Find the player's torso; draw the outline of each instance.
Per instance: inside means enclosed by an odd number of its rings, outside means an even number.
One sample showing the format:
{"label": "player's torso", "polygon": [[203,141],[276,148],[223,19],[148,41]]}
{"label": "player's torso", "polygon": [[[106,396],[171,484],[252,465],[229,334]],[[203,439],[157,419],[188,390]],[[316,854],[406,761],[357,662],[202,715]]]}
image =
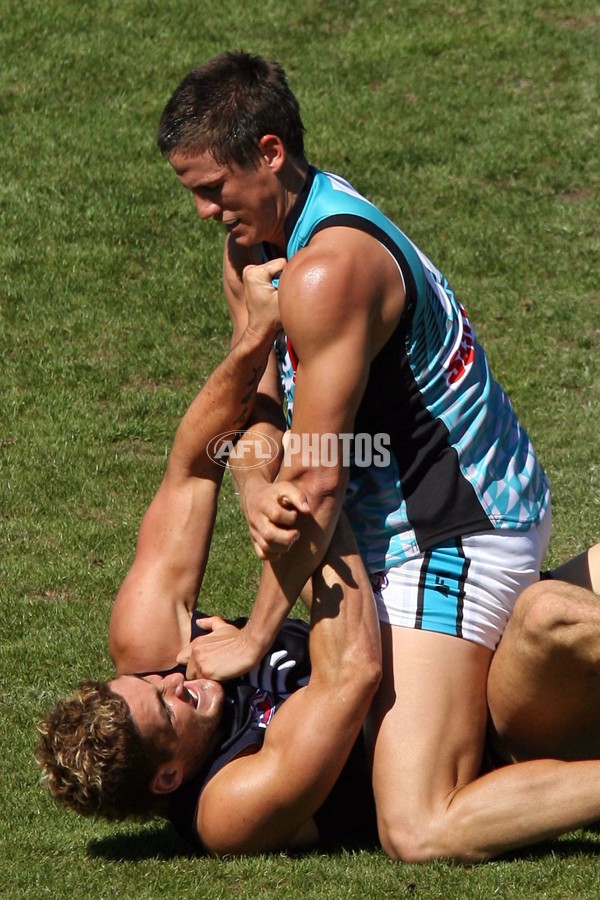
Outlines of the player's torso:
{"label": "player's torso", "polygon": [[[386,274],[377,285],[379,299],[373,318],[376,339],[368,382],[356,418],[355,431],[375,439],[387,436],[388,462],[379,465],[352,459],[346,505],[367,566],[373,570],[402,561],[446,538],[501,527],[527,528],[536,521],[547,502],[547,485],[528,438],[519,423],[504,392],[492,378],[486,358],[467,315],[444,276],[404,233],[339,177],[317,172],[289,227],[288,258],[300,253],[327,234],[352,229],[359,234],[353,245],[358,264],[373,272],[374,253],[386,256]],[[281,333],[275,345],[288,425],[293,416],[297,355],[286,333]]]}

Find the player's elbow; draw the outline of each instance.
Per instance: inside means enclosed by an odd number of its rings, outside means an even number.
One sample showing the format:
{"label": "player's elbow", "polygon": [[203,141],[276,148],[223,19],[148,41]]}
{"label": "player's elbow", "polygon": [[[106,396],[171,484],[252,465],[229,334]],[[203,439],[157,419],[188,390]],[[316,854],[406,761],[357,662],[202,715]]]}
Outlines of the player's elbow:
{"label": "player's elbow", "polygon": [[360,664],[358,670],[360,679],[363,684],[363,689],[368,696],[370,701],[373,698],[380,685],[382,677],[382,667],[381,660],[371,656],[367,661]]}
{"label": "player's elbow", "polygon": [[332,653],[327,654],[328,662],[322,665],[320,659],[315,659],[313,666],[312,683],[327,691],[339,703],[346,703],[355,710],[362,709],[366,713],[379,687],[382,676],[381,660],[377,652],[370,652],[368,648],[358,648],[347,646],[343,652],[336,652],[335,664],[332,660]]}
{"label": "player's elbow", "polygon": [[122,669],[123,660],[126,659],[129,649],[127,642],[120,638],[119,633],[115,630],[109,631],[108,648],[109,654],[116,671],[118,672]]}
{"label": "player's elbow", "polygon": [[293,478],[306,494],[310,508],[313,514],[329,504],[337,502],[345,491],[347,480],[347,474],[341,466],[316,466],[307,466],[293,474]]}
{"label": "player's elbow", "polygon": [[338,689],[351,692],[358,702],[370,703],[378,689],[382,678],[382,668],[380,656],[376,652],[370,653],[347,653],[338,671]]}

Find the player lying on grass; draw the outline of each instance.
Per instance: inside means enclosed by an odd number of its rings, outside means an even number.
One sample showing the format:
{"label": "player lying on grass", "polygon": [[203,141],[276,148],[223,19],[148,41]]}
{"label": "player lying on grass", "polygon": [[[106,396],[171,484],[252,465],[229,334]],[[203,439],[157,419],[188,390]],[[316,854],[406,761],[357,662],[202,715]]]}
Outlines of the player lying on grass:
{"label": "player lying on grass", "polygon": [[[112,817],[167,815],[181,832],[215,853],[246,853],[368,838],[375,835],[370,783],[362,746],[361,725],[379,678],[379,646],[370,588],[347,532],[338,533],[321,572],[315,576],[310,645],[312,675],[306,655],[307,635],[301,624],[286,624],[274,648],[251,674],[224,685],[201,678],[194,655],[199,625],[216,634],[232,629],[217,617],[199,621],[194,609],[206,564],[222,469],[207,456],[206,443],[217,433],[239,423],[240,399],[259,378],[276,320],[266,322],[254,318],[224,364],[215,371],[188,411],[177,433],[165,477],[142,523],[134,563],[116,599],[110,626],[110,646],[118,677],[108,683],[90,683],[56,708],[42,724],[38,757],[51,792],[60,802],[82,813]],[[590,588],[600,589],[599,547],[554,574],[577,582],[543,581],[523,592],[489,671],[489,698],[493,754],[497,764],[524,759],[522,808],[514,809],[514,832],[506,841],[519,846],[521,813],[528,810],[527,773],[543,765],[548,781],[547,825],[540,839],[600,819],[600,805],[594,788],[600,769],[600,699],[596,673],[600,651],[600,607]],[[276,500],[285,496],[303,510],[302,496],[282,482]],[[271,273],[268,266],[251,271],[255,277]],[[568,791],[574,777],[582,787]],[[188,666],[185,678],[176,663]]]}
{"label": "player lying on grass", "polygon": [[[177,432],[165,477],[142,522],[133,564],[117,596],[110,623],[109,644],[117,675],[110,683],[89,683],[79,688],[74,698],[59,704],[40,727],[42,736],[37,755],[52,795],[79,813],[117,818],[168,815],[182,833],[211,852],[244,853],[316,845],[333,837],[350,840],[376,835],[373,800],[360,729],[380,678],[380,641],[373,596],[349,529],[341,523],[322,567],[314,577],[310,638],[304,622],[286,622],[263,662],[248,675],[223,685],[202,678],[194,665],[194,637],[204,629],[218,634],[235,628],[218,618],[203,619],[194,611],[208,555],[223,467],[212,461],[206,452],[209,441],[221,432],[239,427],[265,365],[277,325],[266,304],[190,407]],[[278,488],[302,507],[297,489],[283,484]]]}

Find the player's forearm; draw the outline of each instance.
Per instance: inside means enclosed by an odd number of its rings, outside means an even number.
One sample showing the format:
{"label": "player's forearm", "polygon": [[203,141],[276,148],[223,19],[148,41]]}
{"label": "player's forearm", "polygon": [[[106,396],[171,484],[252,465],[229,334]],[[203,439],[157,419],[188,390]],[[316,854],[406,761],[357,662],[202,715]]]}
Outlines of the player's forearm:
{"label": "player's forearm", "polygon": [[241,437],[236,448],[235,461],[230,463],[230,471],[236,483],[241,506],[246,516],[248,515],[248,506],[252,504],[253,491],[272,483],[276,478],[281,464],[283,427],[276,417],[277,409],[273,410],[271,399],[261,394],[257,398],[253,411],[246,424],[247,435]]}
{"label": "player's forearm", "polygon": [[244,427],[254,432],[248,440],[242,440],[236,448],[235,464],[230,463],[230,470],[237,483],[243,505],[246,483],[273,481],[280,463],[280,441],[284,426],[279,393],[279,379],[273,345],[280,326],[277,292],[272,280],[285,266],[285,259],[272,260],[262,265],[251,265],[252,255],[236,245],[234,241],[227,240],[224,261],[224,286],[232,321],[232,347],[236,344],[240,336],[251,339],[258,330],[259,339],[266,333],[269,352],[252,395],[253,404],[242,419]]}
{"label": "player's forearm", "polygon": [[227,423],[240,428],[246,425],[253,411],[259,384],[267,366],[277,328],[272,326],[260,328],[257,326],[253,328],[248,327],[223,361],[211,375],[207,381],[204,390],[208,394],[214,405],[216,415]]}
{"label": "player's forearm", "polygon": [[379,682],[381,673],[381,645],[379,627],[371,584],[359,554],[351,529],[342,512],[324,560],[312,578],[313,601],[311,611],[311,655],[313,684],[321,684],[328,688],[336,688],[357,703],[369,702]]}
{"label": "player's forearm", "polygon": [[[170,469],[177,468],[187,474],[203,474],[206,470],[225,465],[227,443],[212,449],[211,441],[224,432],[235,432],[245,427],[253,410],[259,383],[266,368],[275,330],[266,328],[262,331],[247,329],[225,359],[209,377],[202,390],[191,404],[177,431],[169,463]],[[215,449],[218,461],[214,463]]]}
{"label": "player's forearm", "polygon": [[259,487],[273,482],[277,475],[282,459],[282,437],[285,426],[278,390],[276,364],[272,353],[267,362],[261,382],[257,390],[254,406],[245,426],[254,433],[249,439],[242,442],[236,455],[235,466],[230,466],[230,470],[238,486],[242,507],[246,513],[246,498],[251,496],[253,487]]}
{"label": "player's forearm", "polygon": [[289,479],[306,493],[311,513],[301,515],[298,520],[299,537],[292,547],[278,559],[265,562],[257,595],[246,628],[253,643],[264,651],[268,649],[278,629],[300,595],[302,590],[324,558],[332,538],[340,513],[347,478],[343,469],[335,473],[320,471],[304,472],[304,478],[298,475]]}

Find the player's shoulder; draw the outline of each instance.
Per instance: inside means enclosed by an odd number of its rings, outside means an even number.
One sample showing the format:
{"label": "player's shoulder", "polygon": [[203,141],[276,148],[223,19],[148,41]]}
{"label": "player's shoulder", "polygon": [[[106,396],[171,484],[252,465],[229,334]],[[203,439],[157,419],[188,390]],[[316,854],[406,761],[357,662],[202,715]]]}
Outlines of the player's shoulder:
{"label": "player's shoulder", "polygon": [[314,313],[322,325],[335,323],[338,315],[346,316],[371,309],[377,302],[386,286],[386,279],[391,285],[398,279],[397,271],[389,267],[387,252],[369,236],[348,228],[331,227],[316,235],[305,248],[298,251],[289,261],[279,282],[279,297],[280,309],[284,324],[287,316],[304,318]]}
{"label": "player's shoulder", "polygon": [[361,256],[368,251],[372,251],[375,241],[368,233],[345,225],[331,225],[315,233],[307,244],[296,251],[289,261],[288,265],[300,268],[310,263],[321,262],[325,265],[342,261],[347,265],[356,261],[357,253]]}
{"label": "player's shoulder", "polygon": [[[356,286],[377,279],[379,272],[388,266],[389,254],[385,247],[374,237],[364,231],[344,225],[336,225],[325,228],[313,235],[308,244],[296,252],[289,260],[284,274],[288,281],[304,281],[306,288],[318,284],[321,280],[329,278],[338,280],[347,285],[349,281]],[[397,269],[390,267],[390,271],[397,273]]]}

